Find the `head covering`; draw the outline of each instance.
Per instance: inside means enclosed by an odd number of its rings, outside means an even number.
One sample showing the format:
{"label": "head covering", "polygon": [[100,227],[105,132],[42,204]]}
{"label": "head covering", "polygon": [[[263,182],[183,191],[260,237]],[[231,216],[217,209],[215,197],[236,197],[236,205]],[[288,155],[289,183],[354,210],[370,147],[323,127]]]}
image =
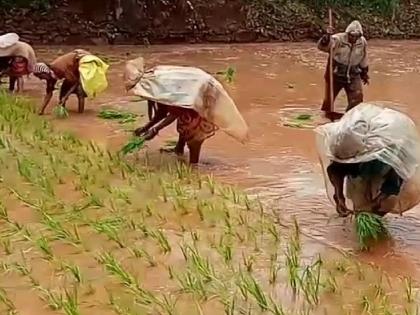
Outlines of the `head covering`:
{"label": "head covering", "polygon": [[0,48],[5,48],[9,47],[13,45],[19,41],[19,35],[15,33],[6,33],[8,34],[1,35],[0,38]]}
{"label": "head covering", "polygon": [[139,81],[142,77],[144,74],[144,60],[141,56],[137,58],[132,60],[127,61],[126,64],[124,75],[124,84],[127,91],[131,90]]}
{"label": "head covering", "polygon": [[34,65],[36,64],[36,55],[32,47],[27,43],[20,41],[18,41],[13,44],[5,48],[0,48],[0,57],[9,57],[19,56],[27,59],[28,65],[27,64],[28,70],[29,72],[33,72]]}
{"label": "head covering", "polygon": [[361,24],[358,20],[354,20],[354,21],[350,23],[346,29],[345,33],[357,33],[361,36],[363,36],[363,29]]}

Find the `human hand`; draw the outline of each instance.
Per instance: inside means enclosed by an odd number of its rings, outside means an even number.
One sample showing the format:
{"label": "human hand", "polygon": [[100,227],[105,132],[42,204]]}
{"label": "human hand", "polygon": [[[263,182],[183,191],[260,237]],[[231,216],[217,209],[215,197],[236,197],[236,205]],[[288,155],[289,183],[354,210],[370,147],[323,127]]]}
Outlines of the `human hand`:
{"label": "human hand", "polygon": [[157,134],[158,136],[158,130],[156,128],[152,128],[146,132],[143,137],[144,137],[144,139],[148,141],[153,139]]}
{"label": "human hand", "polygon": [[328,26],[326,30],[326,32],[329,36],[330,35],[334,34],[334,28],[330,26]]}
{"label": "human hand", "polygon": [[134,130],[134,135],[139,137],[147,131],[145,127],[141,127]]}

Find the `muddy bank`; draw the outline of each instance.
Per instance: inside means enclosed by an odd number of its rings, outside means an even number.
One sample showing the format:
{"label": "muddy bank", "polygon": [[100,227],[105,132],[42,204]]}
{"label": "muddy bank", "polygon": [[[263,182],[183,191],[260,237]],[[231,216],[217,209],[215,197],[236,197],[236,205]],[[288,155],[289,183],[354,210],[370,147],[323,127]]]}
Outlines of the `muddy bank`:
{"label": "muddy bank", "polygon": [[[221,42],[225,43],[234,42],[294,41],[319,38],[326,23],[325,9],[299,1],[285,0],[281,4],[264,1],[225,0],[213,1],[194,0],[190,1],[144,1],[126,0],[88,1],[76,0],[60,2],[46,11],[27,9],[3,9],[0,13],[0,29],[4,32],[17,32],[27,41],[39,44],[125,44]],[[420,4],[416,1],[402,1],[399,7],[386,14],[378,12],[371,8],[357,8],[339,7],[335,8],[338,29],[342,29],[351,20],[358,17],[365,26],[367,36],[371,38],[420,38]]]}

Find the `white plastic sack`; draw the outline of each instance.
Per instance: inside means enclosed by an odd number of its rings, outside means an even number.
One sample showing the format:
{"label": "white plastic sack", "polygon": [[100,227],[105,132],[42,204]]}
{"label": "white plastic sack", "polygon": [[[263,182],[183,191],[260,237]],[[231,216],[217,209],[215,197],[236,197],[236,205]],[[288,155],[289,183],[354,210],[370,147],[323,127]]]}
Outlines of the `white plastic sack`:
{"label": "white plastic sack", "polygon": [[8,34],[1,35],[0,38],[0,48],[6,48],[11,46],[17,42],[19,41],[19,35],[15,33],[6,33]]}
{"label": "white plastic sack", "polygon": [[[328,178],[326,169],[332,161],[343,163],[355,163],[368,162],[376,159],[392,167],[404,181],[400,194],[396,197],[389,198],[382,207],[386,212],[402,213],[412,208],[420,202],[420,138],[414,122],[407,116],[397,111],[384,107],[377,103],[364,103],[357,106],[345,114],[339,121],[319,126],[316,130],[317,147],[323,169],[328,196],[333,203],[334,190]],[[383,182],[383,174],[379,174],[368,181],[359,178],[346,178],[344,191],[348,202],[355,211],[369,211],[369,206],[372,198],[376,197]]]}
{"label": "white plastic sack", "polygon": [[[144,72],[143,69],[136,69],[136,60],[127,62],[125,76],[127,89],[137,77],[137,83],[131,88],[135,95],[167,105],[193,109],[201,116],[228,134],[241,142],[248,141],[248,127],[242,116],[239,112],[234,102],[223,87],[221,83],[212,76],[204,71],[200,69],[192,67],[170,66],[158,66]],[[137,62],[138,66],[142,66],[142,62]]]}

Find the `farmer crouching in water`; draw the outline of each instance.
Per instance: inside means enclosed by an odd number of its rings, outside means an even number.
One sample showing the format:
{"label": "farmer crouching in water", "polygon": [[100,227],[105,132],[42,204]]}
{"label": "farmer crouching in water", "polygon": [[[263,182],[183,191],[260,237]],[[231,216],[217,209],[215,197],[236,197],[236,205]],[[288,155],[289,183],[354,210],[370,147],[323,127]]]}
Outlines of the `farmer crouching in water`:
{"label": "farmer crouching in water", "polygon": [[[345,114],[340,121],[323,125],[316,128],[319,153],[327,179],[327,192],[334,202],[339,215],[344,216],[360,211],[371,212],[381,216],[390,212],[399,214],[408,210],[418,203],[419,199],[420,179],[419,173],[420,151],[420,142],[417,130],[413,121],[407,116],[394,110],[368,103],[362,103]],[[349,209],[345,199],[351,202],[353,209]],[[331,191],[328,191],[329,184],[333,185]]]}
{"label": "farmer crouching in water", "polygon": [[137,95],[148,101],[149,121],[146,125],[135,130],[135,135],[143,137],[147,140],[151,140],[164,128],[177,121],[177,128],[179,139],[174,151],[179,155],[183,155],[185,146],[188,146],[190,153],[190,163],[196,165],[199,161],[201,148],[204,141],[215,134],[216,130],[221,129],[242,143],[248,139],[248,127],[232,100],[222,86],[214,77],[198,68],[173,66],[158,66],[144,72],[142,58],[138,58],[127,63],[125,74],[126,89],[131,90]]}
{"label": "farmer crouching in water", "polygon": [[[347,28],[345,32],[332,35],[332,29],[328,27],[327,34],[322,37],[318,43],[318,47],[321,51],[329,53],[332,49],[333,59],[333,94],[334,100],[342,89],[346,92],[348,103],[346,111],[363,102],[363,94],[362,81],[364,85],[369,84],[367,50],[367,42],[363,35],[362,25],[357,21],[353,21]],[[325,112],[327,117],[331,116],[332,103],[330,89],[330,69],[328,60],[327,68],[324,76],[326,86],[323,104],[321,110]]]}
{"label": "farmer crouching in water", "polygon": [[71,94],[75,94],[78,99],[78,112],[83,114],[84,110],[86,97],[94,97],[98,93],[104,90],[107,86],[106,73],[108,66],[102,60],[84,50],[78,49],[59,57],[49,64],[41,63],[36,64],[34,70],[34,75],[40,79],[46,81],[46,94],[39,114],[43,115],[52,97],[58,80],[63,80],[60,90],[59,99],[59,104],[64,107],[68,98]]}

